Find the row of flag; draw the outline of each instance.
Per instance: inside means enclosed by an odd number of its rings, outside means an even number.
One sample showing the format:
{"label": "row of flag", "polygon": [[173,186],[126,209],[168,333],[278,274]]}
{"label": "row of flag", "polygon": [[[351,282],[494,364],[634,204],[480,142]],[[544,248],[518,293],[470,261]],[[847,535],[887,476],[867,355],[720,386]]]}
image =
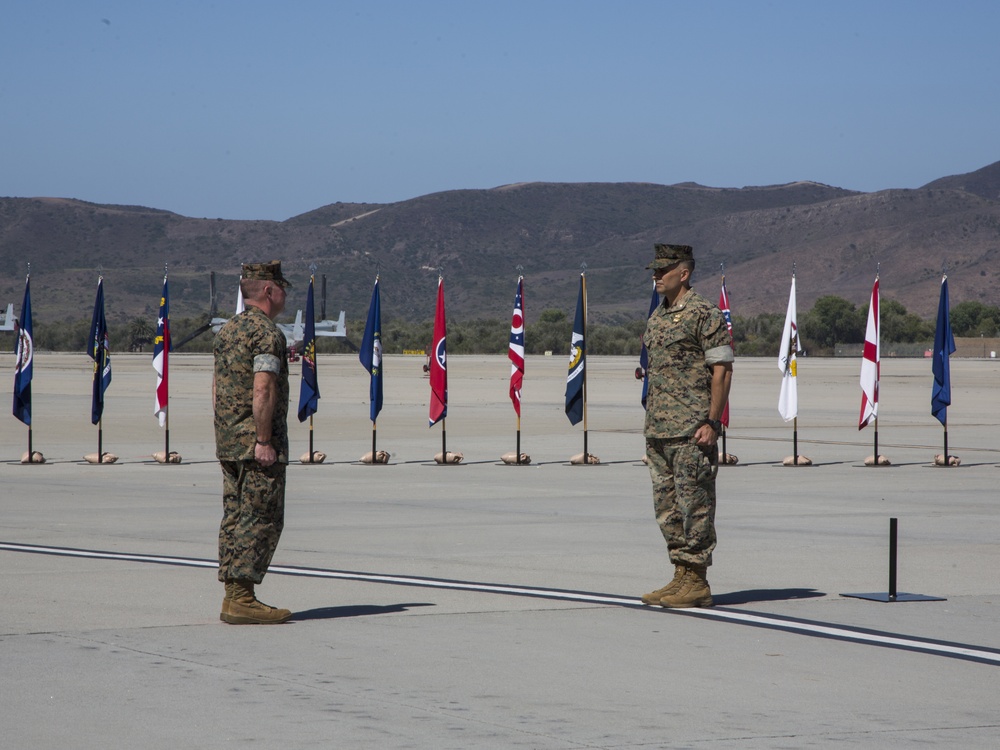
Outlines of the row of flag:
{"label": "row of flag", "polygon": [[[879,279],[876,275],[870,299],[860,377],[862,391],[859,430],[874,422],[877,431],[880,366],[880,302]],[[586,393],[586,277],[582,272],[572,332],[565,395],[565,412],[572,425],[585,421]],[[956,347],[950,326],[947,275],[942,278],[932,363],[934,380],[931,414],[947,427],[947,408],[951,403],[950,358]],[[795,420],[798,412],[796,356],[802,352],[797,324],[795,277],[793,273],[777,364],[782,378],[778,409],[785,422]],[[31,384],[33,373],[33,343],[29,274],[26,281],[16,338],[16,361],[13,396],[13,416],[31,427]],[[104,308],[103,276],[99,278],[87,353],[93,360],[92,424],[101,423],[106,391],[112,381],[110,343]],[[376,276],[359,355],[360,362],[370,376],[370,417],[374,428],[383,404],[383,369],[379,280]],[[429,413],[429,427],[446,418],[448,399],[444,281],[439,276],[429,371],[431,390]],[[161,427],[167,426],[169,388],[168,361],[171,350],[168,277],[164,274],[152,360],[156,376],[154,413]],[[320,397],[315,349],[314,280],[311,276],[308,290],[298,416],[302,422],[317,412]],[[519,275],[515,293],[508,353],[511,364],[509,395],[519,422],[521,414],[521,392],[525,370],[524,279]],[[723,274],[719,302],[732,341],[732,321],[728,293]],[[643,380],[641,403],[645,407],[648,390],[648,355],[644,343],[639,357]],[[651,316],[661,302],[654,288],[648,312]],[[729,407],[727,403],[721,422],[729,426]]]}
{"label": "row of flag", "polygon": [[[876,274],[870,297],[860,375],[861,403],[859,418],[859,431],[872,423],[877,428],[880,370],[880,299],[879,276]],[[942,276],[932,356],[933,382],[930,413],[947,428],[947,407],[951,404],[950,357],[956,349],[950,323],[947,275]],[[793,274],[778,360],[778,368],[782,375],[778,409],[785,422],[796,419],[798,408],[796,355],[802,352],[796,318],[796,297],[795,278]],[[727,321],[728,317],[728,302],[723,281],[722,299],[726,299]]]}

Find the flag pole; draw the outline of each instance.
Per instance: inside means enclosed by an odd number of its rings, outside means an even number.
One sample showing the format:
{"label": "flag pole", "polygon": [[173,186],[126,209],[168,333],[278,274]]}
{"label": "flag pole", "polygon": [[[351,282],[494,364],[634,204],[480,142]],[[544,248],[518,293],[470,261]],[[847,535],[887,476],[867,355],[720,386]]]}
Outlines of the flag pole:
{"label": "flag pole", "polygon": [[[33,434],[31,421],[29,417],[28,432],[28,463],[34,463],[33,450]],[[27,268],[26,289],[30,279],[30,269],[31,263],[28,261]],[[23,327],[24,322],[22,319],[18,324]],[[24,310],[22,304],[22,309],[21,313],[23,319],[24,316]]]}
{"label": "flag pole", "polygon": [[879,466],[878,434],[878,416],[876,415],[873,422],[874,430],[874,465]]}
{"label": "flag pole", "polygon": [[373,419],[372,432],[372,465],[375,465],[376,461],[377,452],[376,451],[376,423]]}
{"label": "flag pole", "polygon": [[798,450],[797,443],[798,445],[797,424],[797,415],[793,420],[793,465],[798,466]]}
{"label": "flag pole", "polygon": [[[516,465],[521,465],[521,426],[520,403],[520,397],[516,417],[516,444],[515,461]],[[523,266],[519,264],[517,267],[519,277],[518,281],[519,287],[522,291],[522,299],[521,303],[522,315],[522,332],[524,328],[523,317],[524,302],[523,304]]]}
{"label": "flag pole", "polygon": [[[588,420],[587,397],[587,367],[584,365],[582,376],[583,420],[583,436],[584,440],[583,451],[583,455],[584,465],[588,465],[590,456],[588,450]],[[582,285],[583,307],[583,335],[584,357],[586,357],[587,335],[587,313],[586,270],[586,263],[583,263],[581,277]]]}
{"label": "flag pole", "polygon": [[97,463],[101,463],[103,459],[103,451],[102,447],[103,443],[103,416],[98,422],[98,450],[97,455],[98,459]]}
{"label": "flag pole", "polygon": [[[165,446],[164,453],[165,460],[169,462],[170,455],[169,446],[169,391],[165,394],[164,423]],[[168,362],[169,356],[169,351],[170,346],[169,342],[164,342],[164,360]],[[166,283],[168,272],[168,266],[166,262],[164,265],[164,278]],[[166,330],[169,336],[169,321],[165,321]]]}
{"label": "flag pole", "polygon": [[519,263],[516,268],[518,273],[517,287],[511,325],[511,332],[508,350],[508,358],[511,362],[510,389],[510,394],[516,417],[515,465],[521,465],[521,387],[523,383],[525,347],[525,330],[523,288],[524,278],[523,273],[524,267]]}
{"label": "flag pole", "polygon": [[310,463],[313,462],[314,448],[314,425],[313,421],[314,417],[311,413],[310,417],[309,432],[309,449]]}
{"label": "flag pole", "polygon": [[[725,278],[725,263],[720,261],[721,285],[720,302],[719,307],[722,309],[730,339],[730,346],[735,351],[733,338],[731,314]],[[727,448],[727,434],[729,419],[729,404],[727,399],[720,416],[721,434],[721,460],[719,465],[727,465],[730,459]]]}
{"label": "flag pole", "polygon": [[[798,466],[798,456],[797,413],[797,395],[796,398],[796,415],[793,421],[793,465]],[[797,356],[799,344],[797,331],[796,330],[794,345],[791,355],[793,359]],[[795,281],[796,271],[796,264],[793,260],[793,286]],[[794,313],[796,326],[797,324],[797,309]],[[797,367],[795,374],[797,378]]]}
{"label": "flag pole", "polygon": [[517,415],[516,420],[517,427],[516,430],[516,459],[515,463],[520,466],[521,462],[521,446],[521,436],[520,415]]}
{"label": "flag pole", "polygon": [[943,464],[946,467],[950,466],[948,455],[948,441],[947,418],[943,423],[943,450],[944,448],[943,459],[944,459]]}
{"label": "flag pole", "polygon": [[448,463],[447,459],[446,440],[446,418],[442,417],[441,421],[442,427],[442,461],[445,465]]}

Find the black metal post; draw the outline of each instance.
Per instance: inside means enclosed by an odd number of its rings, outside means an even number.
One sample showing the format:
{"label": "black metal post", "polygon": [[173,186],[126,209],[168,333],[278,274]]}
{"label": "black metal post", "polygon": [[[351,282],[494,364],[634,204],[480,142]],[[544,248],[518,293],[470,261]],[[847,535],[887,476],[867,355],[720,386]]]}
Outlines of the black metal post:
{"label": "black metal post", "polygon": [[889,558],[889,588],[888,595],[890,601],[896,601],[897,595],[897,518],[890,518]]}
{"label": "black metal post", "polygon": [[797,418],[795,418],[793,426],[793,465],[798,466],[797,429]]}

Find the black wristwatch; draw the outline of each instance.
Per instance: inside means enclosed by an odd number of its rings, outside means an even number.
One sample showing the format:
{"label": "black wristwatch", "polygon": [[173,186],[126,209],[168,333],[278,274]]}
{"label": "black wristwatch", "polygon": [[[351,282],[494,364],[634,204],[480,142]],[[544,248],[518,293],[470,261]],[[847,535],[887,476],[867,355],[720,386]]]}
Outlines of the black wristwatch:
{"label": "black wristwatch", "polygon": [[722,428],[722,424],[720,420],[706,419],[704,423],[710,426],[716,434],[721,434]]}

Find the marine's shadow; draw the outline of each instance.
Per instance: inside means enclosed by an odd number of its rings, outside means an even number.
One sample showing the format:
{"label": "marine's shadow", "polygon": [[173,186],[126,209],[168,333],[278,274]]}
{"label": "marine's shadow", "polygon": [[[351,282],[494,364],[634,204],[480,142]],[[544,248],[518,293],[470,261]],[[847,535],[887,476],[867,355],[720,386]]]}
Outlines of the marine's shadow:
{"label": "marine's shadow", "polygon": [[326,619],[336,619],[352,617],[369,616],[405,612],[412,608],[436,606],[432,603],[402,603],[382,606],[368,605],[353,605],[334,607],[324,607],[296,612],[290,617],[291,621],[300,621]]}
{"label": "marine's shadow", "polygon": [[814,589],[800,588],[790,589],[761,589],[732,592],[720,594],[713,594],[714,605],[727,606],[745,604],[757,602],[780,601],[807,599],[823,597],[825,593]]}

